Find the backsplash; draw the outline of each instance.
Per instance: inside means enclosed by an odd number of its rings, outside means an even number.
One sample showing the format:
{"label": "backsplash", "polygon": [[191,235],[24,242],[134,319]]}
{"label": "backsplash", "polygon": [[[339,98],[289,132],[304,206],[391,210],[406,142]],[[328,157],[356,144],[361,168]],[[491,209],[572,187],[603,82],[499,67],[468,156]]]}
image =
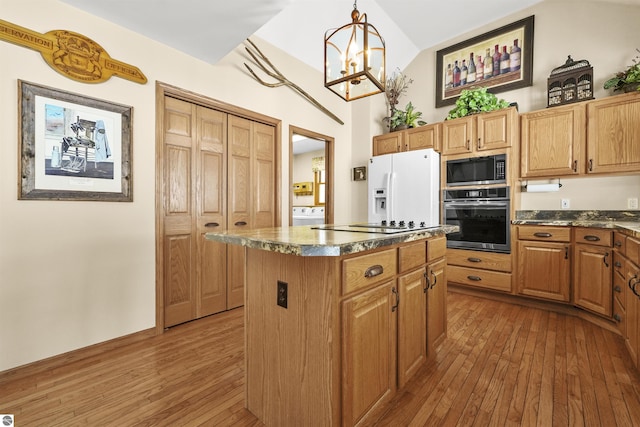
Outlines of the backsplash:
{"label": "backsplash", "polygon": [[636,210],[630,211],[605,210],[521,210],[516,212],[516,220],[553,220],[592,221],[616,221],[635,222],[640,221],[640,211]]}

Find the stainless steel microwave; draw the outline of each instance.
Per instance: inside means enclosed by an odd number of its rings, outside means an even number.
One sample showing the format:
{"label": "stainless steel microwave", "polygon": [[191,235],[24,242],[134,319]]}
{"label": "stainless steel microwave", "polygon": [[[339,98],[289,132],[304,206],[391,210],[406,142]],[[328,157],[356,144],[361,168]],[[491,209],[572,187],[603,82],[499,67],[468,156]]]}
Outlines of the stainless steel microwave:
{"label": "stainless steel microwave", "polygon": [[497,155],[449,160],[446,163],[446,183],[447,187],[456,186],[498,184],[502,184],[506,183],[506,153]]}

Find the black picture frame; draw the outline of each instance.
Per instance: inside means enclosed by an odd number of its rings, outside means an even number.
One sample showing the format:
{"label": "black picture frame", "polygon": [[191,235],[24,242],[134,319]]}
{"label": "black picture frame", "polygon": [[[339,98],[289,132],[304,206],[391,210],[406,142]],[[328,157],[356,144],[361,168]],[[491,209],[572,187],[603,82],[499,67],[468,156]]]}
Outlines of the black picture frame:
{"label": "black picture frame", "polygon": [[[440,50],[436,54],[436,108],[454,104],[462,90],[477,87],[487,87],[489,93],[497,93],[533,85],[532,73],[533,63],[534,15],[528,17]],[[477,79],[472,82],[453,86],[453,82],[447,78],[449,67],[455,68],[455,61],[459,61],[459,66],[464,61],[470,60],[471,53],[476,59],[479,55],[485,63],[487,48],[493,57],[495,53],[495,45],[499,46],[499,53],[507,47],[507,53],[511,54],[509,47],[513,48],[517,38],[520,51],[520,65],[518,69],[507,72],[487,78]]]}
{"label": "black picture frame", "polygon": [[18,80],[19,114],[20,119],[19,134],[18,200],[64,200],[133,202],[132,187],[132,107],[118,104],[24,81]]}

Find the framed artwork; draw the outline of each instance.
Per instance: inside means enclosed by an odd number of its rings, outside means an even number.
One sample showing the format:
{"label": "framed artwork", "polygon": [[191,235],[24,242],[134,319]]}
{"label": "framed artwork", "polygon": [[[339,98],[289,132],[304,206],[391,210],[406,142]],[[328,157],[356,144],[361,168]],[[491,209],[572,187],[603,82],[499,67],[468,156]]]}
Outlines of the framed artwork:
{"label": "framed artwork", "polygon": [[356,181],[364,181],[367,179],[366,175],[367,169],[366,171],[366,166],[360,166],[362,167],[357,167],[353,168],[353,180]]}
{"label": "framed artwork", "polygon": [[113,103],[18,80],[20,126],[19,131],[19,199],[52,200],[120,201],[132,202],[132,145],[131,141],[132,127],[132,107]]}
{"label": "framed artwork", "polygon": [[454,104],[462,90],[474,87],[487,87],[489,92],[496,93],[533,85],[532,83],[534,16],[530,16],[521,20],[438,51],[436,55],[436,107]]}

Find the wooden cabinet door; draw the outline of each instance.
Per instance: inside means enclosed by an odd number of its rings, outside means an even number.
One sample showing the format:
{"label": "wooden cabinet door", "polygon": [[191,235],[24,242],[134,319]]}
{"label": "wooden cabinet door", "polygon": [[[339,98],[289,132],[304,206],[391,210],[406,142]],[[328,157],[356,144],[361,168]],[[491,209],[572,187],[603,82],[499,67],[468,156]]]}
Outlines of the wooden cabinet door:
{"label": "wooden cabinet door", "polygon": [[410,129],[405,131],[405,150],[409,151],[423,149],[431,148],[436,150],[440,150],[440,130],[441,124],[437,123],[435,124],[422,126],[417,128]]}
{"label": "wooden cabinet door", "polygon": [[576,175],[583,172],[584,168],[582,156],[586,147],[586,111],[585,104],[581,103],[566,107],[559,107],[525,114],[521,115],[521,177],[525,178],[538,177],[552,177]]}
{"label": "wooden cabinet door", "polygon": [[640,171],[640,95],[636,94],[612,96],[588,103],[587,164],[587,173],[615,173]]}
{"label": "wooden cabinet door", "polygon": [[481,151],[507,148],[512,146],[514,138],[518,133],[518,127],[517,112],[515,108],[508,108],[487,113],[479,114],[475,116],[477,123],[477,140],[472,139],[472,143],[475,143],[477,151]]}
{"label": "wooden cabinet door", "polygon": [[400,152],[403,146],[403,140],[404,132],[392,132],[387,134],[376,136],[373,137],[373,154],[374,156]]}
{"label": "wooden cabinet door", "polygon": [[517,254],[518,266],[518,273],[517,290],[518,294],[565,302],[570,302],[570,264],[569,243],[542,242],[530,241],[519,241]]}
{"label": "wooden cabinet door", "polygon": [[447,155],[472,153],[476,139],[476,129],[475,124],[476,120],[474,116],[465,117],[442,122],[442,154]]}
{"label": "wooden cabinet door", "polygon": [[429,358],[435,354],[435,348],[447,337],[447,306],[446,302],[447,292],[446,261],[444,258],[432,263],[427,266],[427,283],[429,288],[427,291],[427,348]]}
{"label": "wooden cabinet door", "polygon": [[398,283],[400,302],[398,313],[398,384],[400,389],[427,360],[427,322],[425,267],[398,277]]}
{"label": "wooden cabinet door", "polygon": [[574,244],[574,275],[573,300],[575,304],[584,308],[605,316],[610,317],[612,313],[612,271],[611,266],[612,262],[611,249],[606,247],[600,246],[580,244]]}
{"label": "wooden cabinet door", "polygon": [[397,318],[394,308],[396,301],[396,289],[391,281],[351,298],[346,299],[342,304],[343,333],[342,352],[342,400],[343,426],[354,426],[371,410],[388,402],[396,391],[396,328]]}

